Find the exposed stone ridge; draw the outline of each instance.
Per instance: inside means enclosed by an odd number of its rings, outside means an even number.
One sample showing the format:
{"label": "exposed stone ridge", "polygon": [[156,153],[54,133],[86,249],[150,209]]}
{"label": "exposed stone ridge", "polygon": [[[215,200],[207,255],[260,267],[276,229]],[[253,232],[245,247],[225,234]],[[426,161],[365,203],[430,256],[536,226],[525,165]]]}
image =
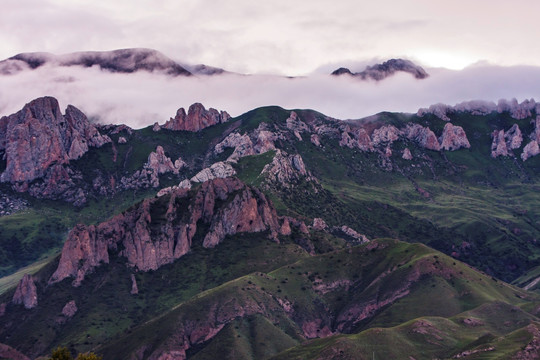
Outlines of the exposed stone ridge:
{"label": "exposed stone ridge", "polygon": [[107,136],[100,134],[96,127],[92,125],[83,113],[73,106],[69,105],[64,116],[61,113],[58,101],[51,97],[41,97],[25,105],[19,112],[0,119],[0,150],[5,150],[6,168],[0,177],[1,182],[26,183],[44,176],[49,168],[59,165],[66,164],[71,160],[78,159],[88,151],[89,147],[99,147],[112,140]]}
{"label": "exposed stone ridge", "polygon": [[348,69],[343,67],[332,72],[332,75],[341,75],[346,74],[361,78],[363,80],[371,79],[378,81],[382,80],[398,72],[404,72],[412,74],[417,79],[425,79],[430,75],[421,67],[408,60],[400,59],[391,59],[380,64],[377,64],[372,66],[368,66],[363,72],[353,73]]}
{"label": "exposed stone ridge", "polygon": [[461,112],[469,113],[473,115],[486,115],[493,112],[504,113],[509,113],[512,118],[519,120],[532,116],[533,112],[540,113],[540,104],[536,103],[534,99],[526,100],[520,103],[515,99],[509,100],[501,99],[497,103],[485,101],[469,101],[460,103],[453,106],[440,103],[432,105],[428,108],[422,108],[418,110],[417,115],[421,117],[428,114],[432,114],[445,121],[450,121],[449,115]]}
{"label": "exposed stone ridge", "polygon": [[468,140],[465,132],[461,126],[455,126],[451,123],[447,123],[443,129],[443,133],[439,139],[441,150],[448,150],[452,151],[457,150],[461,148],[470,148],[470,144]]}
{"label": "exposed stone ridge", "polygon": [[26,273],[19,282],[13,297],[12,302],[15,304],[22,304],[27,309],[32,309],[38,305],[37,290],[32,276]]}
{"label": "exposed stone ridge", "polygon": [[171,130],[178,131],[182,130],[196,132],[213,125],[226,122],[231,118],[227,112],[223,111],[220,112],[213,108],[206,109],[201,103],[194,103],[189,107],[187,115],[183,107],[177,110],[176,116],[165,123],[162,127]]}
{"label": "exposed stone ridge", "polygon": [[109,251],[119,251],[119,255],[126,258],[128,266],[143,271],[154,270],[179,258],[189,251],[200,221],[208,226],[208,231],[202,240],[204,247],[213,247],[221,242],[228,235],[245,232],[257,232],[268,231],[270,239],[276,239],[281,227],[275,209],[268,199],[259,190],[249,187],[236,178],[210,180],[204,183],[194,192],[184,189],[178,188],[159,198],[147,199],[125,212],[114,217],[110,220],[95,226],[77,225],[69,234],[64,246],[58,267],[48,283],[55,283],[69,277],[74,277],[73,285],[78,286],[87,274],[102,263],[108,263],[111,255]]}
{"label": "exposed stone ridge", "polygon": [[491,155],[494,159],[499,156],[513,156],[514,154],[509,150],[517,149],[521,146],[523,139],[522,133],[517,124],[515,124],[506,132],[503,130],[495,130],[492,134],[493,141],[491,148]]}

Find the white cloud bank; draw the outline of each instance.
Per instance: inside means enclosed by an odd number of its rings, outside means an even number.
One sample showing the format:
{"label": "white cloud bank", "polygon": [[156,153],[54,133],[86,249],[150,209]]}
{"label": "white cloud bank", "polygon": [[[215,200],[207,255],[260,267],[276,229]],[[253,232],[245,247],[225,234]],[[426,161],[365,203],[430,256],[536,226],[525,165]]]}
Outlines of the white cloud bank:
{"label": "white cloud bank", "polygon": [[132,74],[113,74],[94,68],[44,66],[33,71],[24,71],[14,75],[0,77],[0,116],[8,115],[21,109],[24,104],[35,98],[48,95],[56,97],[64,108],[69,104],[78,107],[90,117],[102,123],[124,123],[135,128],[140,128],[156,122],[162,123],[174,115],[179,107],[188,108],[193,102],[201,102],[206,106],[228,111],[231,115],[236,116],[257,107],[269,105],[278,105],[288,109],[301,108],[310,108],[339,119],[355,119],[368,116],[382,111],[415,112],[420,108],[437,103],[455,104],[462,101],[475,100],[497,101],[502,98],[523,100],[530,98],[540,99],[540,67],[504,67],[481,65],[458,71],[427,69],[431,76],[424,80],[416,80],[408,74],[398,74],[381,82],[363,81],[346,76],[338,77],[320,74],[299,78],[253,75],[255,76],[227,75],[204,77],[171,77],[143,72]]}

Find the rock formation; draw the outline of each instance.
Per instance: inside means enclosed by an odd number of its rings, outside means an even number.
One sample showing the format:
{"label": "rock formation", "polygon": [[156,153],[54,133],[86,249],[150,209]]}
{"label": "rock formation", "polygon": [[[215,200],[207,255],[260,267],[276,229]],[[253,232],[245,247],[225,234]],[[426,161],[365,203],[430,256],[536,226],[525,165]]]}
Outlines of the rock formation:
{"label": "rock formation", "polygon": [[406,128],[403,131],[405,137],[416,142],[419,145],[424,148],[431,150],[440,151],[440,145],[436,136],[433,132],[429,127],[423,127],[418,124],[407,124]]}
{"label": "rock formation", "polygon": [[20,183],[27,183],[35,179],[43,177],[49,168],[67,163],[71,160],[78,159],[88,151],[89,147],[99,147],[111,141],[108,136],[101,135],[95,126],[90,123],[84,114],[71,105],[66,108],[66,115],[62,115],[57,100],[51,97],[43,97],[26,104],[21,111],[0,119],[0,150],[5,150],[6,168],[0,178],[1,182]]}
{"label": "rock formation", "polygon": [[111,255],[109,251],[119,251],[119,256],[126,258],[128,266],[143,271],[154,270],[179,258],[189,251],[200,221],[209,227],[202,241],[203,247],[214,247],[228,235],[244,232],[258,232],[267,231],[270,238],[275,240],[281,227],[275,209],[269,201],[259,190],[249,187],[237,179],[228,178],[211,180],[202,184],[193,195],[186,189],[177,189],[159,198],[146,199],[138,205],[119,215],[98,225],[77,225],[69,234],[64,246],[58,267],[48,283],[55,283],[69,277],[74,277],[73,286],[79,286],[86,275],[102,263],[108,263]]}
{"label": "rock formation", "polygon": [[232,166],[228,163],[224,162],[216,162],[209,167],[202,170],[190,179],[191,182],[204,182],[212,179],[219,178],[224,178],[232,176],[236,174],[236,172]]}
{"label": "rock formation", "polygon": [[403,151],[402,158],[406,160],[412,160],[413,158],[413,157],[409,149],[410,148],[405,148]]}
{"label": "rock formation", "polygon": [[223,140],[214,147],[214,154],[219,154],[225,151],[226,148],[234,148],[233,153],[228,157],[227,161],[231,162],[235,162],[239,159],[246,156],[265,153],[265,152],[276,149],[275,141],[283,137],[279,134],[268,130],[266,124],[262,123],[259,127],[249,134],[245,134],[241,135],[236,132],[231,133]]}
{"label": "rock formation", "polygon": [[33,277],[31,275],[25,274],[19,282],[12,300],[13,304],[22,304],[27,309],[32,309],[38,305],[37,290]]}
{"label": "rock formation", "polygon": [[377,81],[383,80],[397,72],[404,72],[412,74],[417,79],[425,79],[430,75],[421,67],[408,60],[400,59],[391,59],[385,62],[371,66],[366,67],[364,71],[356,73],[351,72],[348,68],[340,68],[331,73],[334,75],[339,75],[348,74],[362,79],[363,80],[371,79]]}
{"label": "rock formation", "polygon": [[120,186],[124,189],[132,189],[154,187],[154,188],[159,186],[159,175],[169,173],[178,174],[181,169],[185,166],[185,162],[180,157],[173,163],[171,159],[167,157],[162,146],[157,146],[156,151],[150,153],[146,162],[141,170],[137,170],[132,176],[126,177],[122,177],[120,181]]}
{"label": "rock formation", "polygon": [[203,105],[199,103],[195,103],[190,106],[187,115],[183,107],[177,110],[176,116],[165,123],[162,127],[163,128],[176,131],[180,131],[180,130],[196,132],[210,126],[226,122],[230,119],[230,115],[224,111],[219,112],[219,111],[213,108],[205,109]]}
{"label": "rock formation", "polygon": [[278,149],[271,163],[266,165],[262,170],[261,175],[266,177],[266,181],[273,184],[288,188],[301,181],[301,180],[318,182],[317,181],[306,168],[302,158],[299,154],[289,155]]}
{"label": "rock formation", "polygon": [[494,159],[499,156],[509,156],[514,154],[509,150],[517,149],[521,146],[523,139],[522,134],[517,124],[515,124],[506,132],[503,130],[495,130],[492,135],[493,139],[491,149],[491,155]]}
{"label": "rock formation", "polygon": [[131,279],[132,285],[130,293],[131,295],[135,295],[139,293],[138,287],[135,276],[134,274],[131,274]]}
{"label": "rock formation", "polygon": [[66,318],[70,318],[74,316],[78,310],[75,300],[71,300],[63,307],[62,312],[62,313]]}
{"label": "rock formation", "polygon": [[455,126],[451,123],[447,123],[443,129],[443,133],[439,139],[440,145],[441,150],[448,150],[452,151],[457,150],[461,148],[470,148],[470,144],[463,128],[459,126]]}

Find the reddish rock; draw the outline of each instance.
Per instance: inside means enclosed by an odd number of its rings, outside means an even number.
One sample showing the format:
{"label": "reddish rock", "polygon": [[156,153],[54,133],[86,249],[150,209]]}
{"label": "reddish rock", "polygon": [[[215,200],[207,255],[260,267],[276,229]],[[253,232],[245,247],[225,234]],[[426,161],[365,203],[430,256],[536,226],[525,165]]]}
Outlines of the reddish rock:
{"label": "reddish rock", "polygon": [[69,318],[73,317],[78,310],[75,300],[71,300],[64,306],[62,310],[62,314],[67,318]]}
{"label": "reddish rock", "polygon": [[0,343],[0,357],[1,359],[20,360],[30,360],[30,358],[19,352],[13,348],[5,344]]}
{"label": "reddish rock", "polygon": [[69,277],[74,277],[73,286],[79,286],[86,275],[102,263],[109,263],[109,251],[121,249],[120,256],[125,257],[129,266],[142,271],[155,270],[161,266],[172,262],[188,252],[200,221],[208,226],[208,231],[203,241],[204,247],[214,247],[228,235],[244,232],[257,232],[268,231],[270,239],[276,239],[280,227],[276,211],[270,202],[259,190],[249,187],[236,178],[210,180],[202,184],[194,195],[190,196],[187,189],[177,188],[159,198],[146,199],[137,206],[107,221],[96,226],[77,225],[69,234],[64,246],[58,267],[48,283],[55,283]]}
{"label": "reddish rock", "polygon": [[398,139],[401,134],[401,131],[392,125],[386,125],[374,130],[372,136],[372,142],[374,146],[381,144],[386,144],[390,145],[391,144]]}
{"label": "reddish rock", "polygon": [[135,276],[134,274],[131,274],[131,278],[132,286],[130,293],[130,294],[134,295],[138,294],[139,291],[138,288]]}
{"label": "reddish rock", "polygon": [[468,140],[465,132],[461,126],[455,126],[451,123],[447,123],[443,129],[443,133],[439,139],[441,150],[447,150],[452,151],[457,150],[461,148],[470,148],[470,144]]}
{"label": "reddish rock", "polygon": [[178,131],[180,130],[196,132],[213,125],[226,122],[230,119],[230,115],[226,111],[217,112],[219,111],[210,107],[207,111],[201,103],[195,103],[190,106],[187,115],[183,108],[178,109],[176,116],[165,123],[162,127],[171,130]]}
{"label": "reddish rock", "polygon": [[24,106],[22,110],[0,120],[0,150],[5,150],[6,168],[0,178],[1,182],[22,182],[26,183],[44,176],[49,168],[54,165],[66,164],[71,160],[79,158],[88,151],[89,146],[99,147],[110,141],[109,137],[101,135],[95,126],[90,123],[84,114],[71,105],[67,107],[65,116],[62,115],[57,100],[51,97],[43,97],[32,101]]}
{"label": "reddish rock", "polygon": [[324,220],[320,218],[314,218],[312,227],[313,227],[314,230],[320,231],[324,231],[328,229],[328,226]]}
{"label": "reddish rock", "polygon": [[521,155],[522,160],[525,161],[529,158],[536,155],[540,154],[540,150],[539,143],[535,140],[533,140],[530,142],[524,147],[523,152]]}
{"label": "reddish rock", "polygon": [[19,282],[12,300],[13,304],[22,304],[27,309],[32,309],[38,305],[37,290],[34,281],[33,277],[31,275],[25,274]]}
{"label": "reddish rock", "polygon": [[413,158],[413,157],[409,149],[407,148],[406,147],[403,151],[402,158],[406,160],[412,160]]}

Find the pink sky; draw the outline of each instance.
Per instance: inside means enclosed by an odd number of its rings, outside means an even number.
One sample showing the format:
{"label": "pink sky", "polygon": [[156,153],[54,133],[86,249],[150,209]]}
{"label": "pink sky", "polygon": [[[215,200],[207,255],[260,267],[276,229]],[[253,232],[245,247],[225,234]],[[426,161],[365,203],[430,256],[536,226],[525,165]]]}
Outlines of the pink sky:
{"label": "pink sky", "polygon": [[307,74],[320,67],[395,57],[406,57],[427,66],[461,68],[481,60],[500,65],[540,65],[540,49],[536,44],[540,30],[540,2],[536,0],[515,0],[511,2],[499,0],[408,0],[368,0],[274,0],[268,1],[226,0],[3,0],[0,16],[0,58],[6,58],[20,52],[46,51],[56,53],[136,47],[154,48],[177,60],[189,63],[204,63],[240,72],[296,75]]}

